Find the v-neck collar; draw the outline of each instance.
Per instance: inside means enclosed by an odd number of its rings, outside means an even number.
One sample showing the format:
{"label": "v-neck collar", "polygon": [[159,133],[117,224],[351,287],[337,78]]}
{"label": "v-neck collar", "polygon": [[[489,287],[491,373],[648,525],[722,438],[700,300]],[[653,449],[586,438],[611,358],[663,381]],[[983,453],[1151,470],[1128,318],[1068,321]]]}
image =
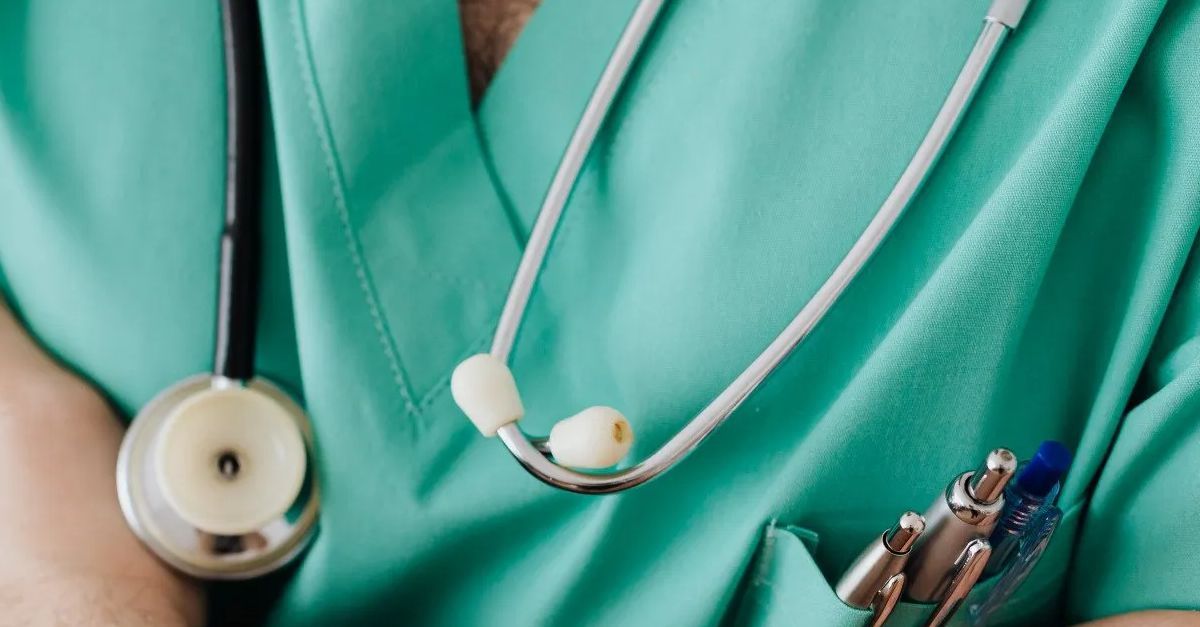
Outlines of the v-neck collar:
{"label": "v-neck collar", "polygon": [[330,297],[348,303],[359,299],[374,331],[360,350],[372,351],[397,385],[392,393],[405,413],[418,417],[446,388],[450,372],[462,358],[487,346],[526,234],[574,126],[636,0],[583,3],[549,0],[532,15],[475,113],[471,105],[457,3],[441,0],[383,3],[368,12],[340,4],[294,2],[291,18],[296,57],[322,159],[327,195],[313,206],[285,206],[290,228],[310,233],[319,256],[330,260],[340,247],[351,263],[350,275],[330,279]]}
{"label": "v-neck collar", "polygon": [[482,97],[472,116],[480,139],[481,155],[494,175],[498,194],[510,211],[516,230],[523,235],[528,233],[546,190],[592,89],[636,4],[636,0],[609,0],[598,4],[559,0],[544,0],[531,16]]}

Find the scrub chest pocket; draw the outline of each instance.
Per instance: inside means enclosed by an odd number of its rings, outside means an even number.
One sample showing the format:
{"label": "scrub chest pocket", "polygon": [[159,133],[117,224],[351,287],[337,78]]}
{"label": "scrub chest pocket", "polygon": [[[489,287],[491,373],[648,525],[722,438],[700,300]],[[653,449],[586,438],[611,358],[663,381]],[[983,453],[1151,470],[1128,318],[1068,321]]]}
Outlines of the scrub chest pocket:
{"label": "scrub chest pocket", "polygon": [[[801,527],[772,523],[766,527],[743,584],[743,590],[731,613],[729,624],[739,627],[794,627],[800,625],[818,625],[836,627],[860,627],[869,622],[872,612],[848,607],[839,598],[814,557],[820,551],[818,534]],[[1060,614],[1061,585],[1069,564],[1071,546],[1074,542],[1081,504],[1068,509],[1045,555],[1004,611],[994,616],[988,625],[1055,624]],[[914,627],[924,624],[932,608],[929,604],[902,602],[886,624],[901,627]],[[996,580],[988,579],[978,583],[961,610],[948,625],[969,626],[968,609],[988,595]]]}

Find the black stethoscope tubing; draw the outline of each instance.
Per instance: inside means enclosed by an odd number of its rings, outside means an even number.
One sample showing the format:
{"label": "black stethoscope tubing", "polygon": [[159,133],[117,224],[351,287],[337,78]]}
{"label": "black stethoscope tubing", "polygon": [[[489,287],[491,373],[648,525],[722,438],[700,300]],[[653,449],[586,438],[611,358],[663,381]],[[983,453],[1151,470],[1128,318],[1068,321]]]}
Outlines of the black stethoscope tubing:
{"label": "black stethoscope tubing", "polygon": [[213,372],[215,376],[247,382],[254,376],[255,349],[258,309],[258,292],[261,268],[263,116],[263,56],[257,2],[242,0],[221,0],[222,10],[226,104],[225,206],[223,231],[220,238],[219,269]]}

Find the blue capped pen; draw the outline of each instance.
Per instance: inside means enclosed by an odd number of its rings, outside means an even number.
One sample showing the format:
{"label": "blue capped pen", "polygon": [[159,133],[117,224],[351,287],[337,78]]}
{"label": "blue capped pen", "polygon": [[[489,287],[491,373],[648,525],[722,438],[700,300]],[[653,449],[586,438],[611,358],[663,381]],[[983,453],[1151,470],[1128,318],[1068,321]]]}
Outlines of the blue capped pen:
{"label": "blue capped pen", "polygon": [[1036,565],[1045,551],[1062,517],[1062,511],[1054,504],[1072,457],[1070,451],[1058,441],[1045,441],[1039,447],[1034,457],[1022,466],[1017,478],[1006,490],[1006,505],[1001,519],[990,539],[996,550],[985,571],[985,575],[1000,573],[998,580],[986,598],[970,608],[970,624],[974,627],[984,627],[995,613],[1002,608],[1024,581]]}
{"label": "blue capped pen", "polygon": [[1052,506],[1058,494],[1062,477],[1066,474],[1072,459],[1071,452],[1062,444],[1056,441],[1048,440],[1040,444],[1034,456],[1022,466],[1015,481],[1006,488],[1005,505],[1001,520],[990,538],[993,549],[993,555],[985,571],[985,577],[1005,569],[1014,556],[1021,538],[1035,521],[1044,508]]}

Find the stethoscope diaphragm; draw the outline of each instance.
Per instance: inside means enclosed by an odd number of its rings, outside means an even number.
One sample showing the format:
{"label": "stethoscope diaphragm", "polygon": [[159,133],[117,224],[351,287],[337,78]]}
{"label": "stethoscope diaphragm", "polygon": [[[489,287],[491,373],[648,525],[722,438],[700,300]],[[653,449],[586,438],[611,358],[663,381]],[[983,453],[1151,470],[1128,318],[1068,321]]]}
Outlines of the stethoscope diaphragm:
{"label": "stethoscope diaphragm", "polygon": [[319,502],[318,481],[311,465],[313,436],[305,412],[280,389],[259,377],[244,383],[209,375],[198,375],[177,383],[147,404],[133,421],[119,452],[117,478],[119,502],[130,528],[160,558],[182,571],[204,579],[247,579],[284,567],[307,546],[317,529]]}

